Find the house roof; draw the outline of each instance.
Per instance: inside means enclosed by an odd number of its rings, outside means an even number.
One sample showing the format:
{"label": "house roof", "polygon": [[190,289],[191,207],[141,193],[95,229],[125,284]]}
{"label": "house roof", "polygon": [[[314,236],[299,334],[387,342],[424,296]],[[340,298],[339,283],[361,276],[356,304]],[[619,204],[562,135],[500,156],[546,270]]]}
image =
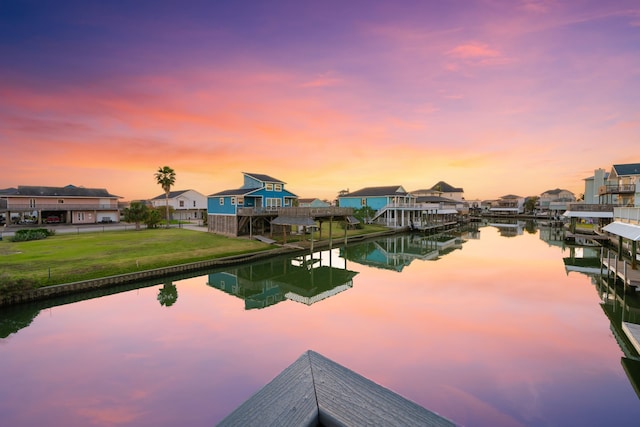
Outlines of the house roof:
{"label": "house roof", "polygon": [[516,195],[510,194],[508,195],[502,196],[501,199],[518,199],[522,197]]}
{"label": "house roof", "polygon": [[[170,191],[168,197],[169,198],[173,198],[177,197],[182,194],[191,190],[181,190],[177,191]],[[163,193],[153,198],[152,200],[163,199],[165,199],[165,193]]]}
{"label": "house roof", "polygon": [[447,183],[443,181],[440,181],[430,188],[432,189],[430,190],[445,192],[451,193],[452,192],[463,192],[463,189],[454,187]]}
{"label": "house roof", "polygon": [[568,190],[557,188],[552,190],[548,190],[542,193],[542,194],[557,195],[564,191],[565,192],[571,192]]}
{"label": "house roof", "polygon": [[260,189],[254,188],[238,188],[240,189],[235,189],[225,190],[209,195],[209,197],[216,196],[234,196],[245,195],[249,193],[253,192]]}
{"label": "house roof", "polygon": [[118,198],[121,196],[112,195],[105,189],[78,187],[72,185],[68,185],[64,187],[31,186],[20,186],[16,189],[10,188],[8,193],[1,192],[1,194],[6,195],[30,197],[91,197],[114,198]]}
{"label": "house roof", "polygon": [[368,187],[352,192],[340,197],[351,197],[374,196],[383,196],[404,195],[408,194],[401,185],[396,185],[394,186],[372,187]]}
{"label": "house roof", "polygon": [[253,173],[243,172],[243,174],[262,182],[275,183],[279,183],[286,184],[282,181],[267,175],[261,174],[257,174]]}
{"label": "house roof", "polygon": [[416,198],[416,202],[421,203],[441,203],[439,202],[448,203],[459,203],[455,200],[454,200],[447,198],[436,196],[419,196]]}
{"label": "house roof", "polygon": [[640,163],[636,163],[632,164],[627,164],[613,165],[613,169],[615,170],[617,176],[640,175]]}

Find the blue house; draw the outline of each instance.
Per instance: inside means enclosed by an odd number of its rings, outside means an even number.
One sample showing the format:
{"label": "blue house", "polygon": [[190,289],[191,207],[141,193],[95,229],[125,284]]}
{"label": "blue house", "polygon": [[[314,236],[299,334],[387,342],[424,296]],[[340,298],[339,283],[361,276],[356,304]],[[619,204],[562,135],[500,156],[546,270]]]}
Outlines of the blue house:
{"label": "blue house", "polygon": [[415,201],[415,197],[410,194],[401,186],[396,185],[394,186],[372,187],[367,187],[350,193],[342,194],[338,197],[339,206],[357,209],[367,206],[377,211],[389,205],[396,204],[407,204]]}
{"label": "blue house", "polygon": [[250,234],[249,230],[254,226],[263,231],[267,227],[272,216],[277,216],[278,208],[293,207],[298,197],[285,189],[285,183],[268,175],[243,172],[244,182],[240,188],[221,191],[208,196],[207,201],[208,227],[209,231],[224,235],[237,236],[244,234]]}

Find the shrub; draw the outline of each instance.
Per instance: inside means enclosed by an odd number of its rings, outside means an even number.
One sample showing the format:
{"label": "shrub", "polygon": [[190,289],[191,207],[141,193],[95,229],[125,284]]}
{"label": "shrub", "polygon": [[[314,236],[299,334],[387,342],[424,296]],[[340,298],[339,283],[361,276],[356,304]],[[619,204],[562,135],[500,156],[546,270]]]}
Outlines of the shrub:
{"label": "shrub", "polygon": [[19,295],[24,292],[33,289],[37,288],[37,284],[34,280],[25,278],[15,279],[11,279],[5,274],[0,275],[0,296],[7,298],[10,298]]}
{"label": "shrub", "polygon": [[42,228],[37,229],[24,229],[16,231],[12,240],[15,242],[35,240],[40,240],[55,234],[54,230],[49,230]]}

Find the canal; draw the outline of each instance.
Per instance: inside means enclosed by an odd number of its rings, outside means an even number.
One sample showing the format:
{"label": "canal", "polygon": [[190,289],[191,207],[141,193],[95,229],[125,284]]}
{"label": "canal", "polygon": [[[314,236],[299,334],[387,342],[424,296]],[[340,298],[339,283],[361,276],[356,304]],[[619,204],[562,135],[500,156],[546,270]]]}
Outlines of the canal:
{"label": "canal", "polygon": [[486,225],[467,231],[435,236],[399,235],[314,253],[267,260],[258,263],[130,286],[0,309],[0,412],[4,426],[62,425],[67,426],[213,426],[310,349],[455,422],[467,426],[566,426],[634,425],[640,421],[640,358],[620,329],[621,320],[640,323],[640,303],[636,294],[625,294],[600,275],[599,248],[566,245],[559,230],[518,223]]}

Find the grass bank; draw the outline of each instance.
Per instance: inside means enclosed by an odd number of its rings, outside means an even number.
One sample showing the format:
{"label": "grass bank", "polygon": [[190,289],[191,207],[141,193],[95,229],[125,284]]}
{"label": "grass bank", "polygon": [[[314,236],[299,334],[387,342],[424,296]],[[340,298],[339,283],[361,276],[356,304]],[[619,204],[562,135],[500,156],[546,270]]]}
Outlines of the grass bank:
{"label": "grass bank", "polygon": [[[134,231],[113,231],[55,235],[42,240],[22,242],[0,241],[0,293],[4,284],[35,287],[55,285],[177,265],[267,250],[273,247],[255,240],[230,238],[206,232],[172,228]],[[348,231],[349,236],[364,234],[386,230],[382,227],[369,225],[361,229]],[[337,239],[344,236],[344,230],[332,230],[333,239]],[[288,236],[287,242],[300,241],[301,236]],[[328,239],[328,234],[325,230],[322,237]],[[319,238],[316,231],[314,239]]]}
{"label": "grass bank", "polygon": [[43,240],[23,242],[11,242],[4,239],[0,244],[0,280],[5,281],[28,280],[38,287],[84,280],[139,271],[264,250],[269,248],[267,244],[246,239],[234,239],[208,233],[182,229],[152,229],[137,231],[120,231],[56,235]]}

